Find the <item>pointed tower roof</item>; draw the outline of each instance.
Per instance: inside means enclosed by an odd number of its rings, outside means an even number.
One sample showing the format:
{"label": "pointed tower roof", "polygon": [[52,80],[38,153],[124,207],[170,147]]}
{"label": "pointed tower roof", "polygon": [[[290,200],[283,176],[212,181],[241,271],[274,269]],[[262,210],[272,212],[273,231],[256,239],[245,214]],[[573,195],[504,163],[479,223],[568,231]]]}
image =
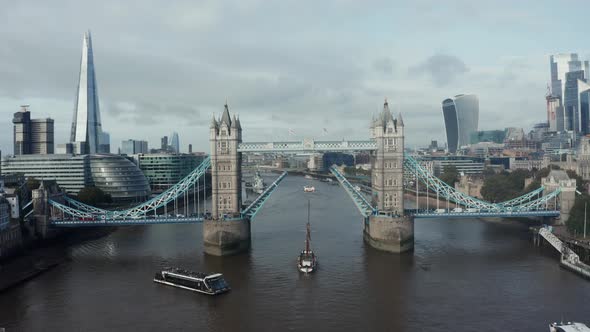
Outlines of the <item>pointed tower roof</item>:
{"label": "pointed tower roof", "polygon": [[211,125],[210,123],[210,128],[217,128],[218,126],[218,124],[216,120],[214,114],[212,117]]}
{"label": "pointed tower roof", "polygon": [[236,128],[237,126],[237,120],[235,114],[234,114],[232,119],[231,126],[232,128]]}
{"label": "pointed tower roof", "polygon": [[398,114],[397,121],[397,125],[402,127],[404,126],[404,122],[403,121],[401,112],[399,113]]}
{"label": "pointed tower roof", "polygon": [[231,126],[232,122],[230,116],[228,107],[227,102],[224,106],[224,110],[221,118],[220,123],[221,124],[225,123],[227,126]]}
{"label": "pointed tower roof", "polygon": [[393,121],[393,117],[389,108],[387,99],[385,99],[383,107],[383,110],[381,115],[384,125],[389,121]]}
{"label": "pointed tower roof", "polygon": [[241,127],[241,123],[239,119],[239,114],[236,118],[236,127],[241,130],[242,129]]}

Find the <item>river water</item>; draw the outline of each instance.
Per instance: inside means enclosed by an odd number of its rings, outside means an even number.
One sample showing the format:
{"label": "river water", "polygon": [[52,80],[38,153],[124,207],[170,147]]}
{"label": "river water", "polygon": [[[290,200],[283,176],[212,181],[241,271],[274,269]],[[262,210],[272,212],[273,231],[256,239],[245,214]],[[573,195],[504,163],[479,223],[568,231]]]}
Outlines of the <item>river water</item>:
{"label": "river water", "polygon": [[[164,225],[123,227],[105,237],[71,247],[68,251],[69,261],[26,283],[0,294],[0,326],[10,331],[287,331],[548,331],[547,324],[562,318],[590,323],[590,282],[560,268],[551,248],[534,248],[526,226],[512,222],[488,222],[464,219],[422,219],[415,222],[415,252],[399,255],[376,251],[363,243],[361,218],[343,188],[314,181],[317,191],[311,195],[303,193],[302,186],[312,181],[293,176],[285,179],[252,223],[252,247],[249,253],[224,258],[205,256],[202,251],[202,225]],[[166,266],[176,266],[198,271],[221,272],[232,287],[230,293],[215,298],[153,283],[154,272]],[[304,244],[307,197],[311,198],[312,244],[319,257],[320,267],[316,273],[308,276],[298,274],[294,261]]]}

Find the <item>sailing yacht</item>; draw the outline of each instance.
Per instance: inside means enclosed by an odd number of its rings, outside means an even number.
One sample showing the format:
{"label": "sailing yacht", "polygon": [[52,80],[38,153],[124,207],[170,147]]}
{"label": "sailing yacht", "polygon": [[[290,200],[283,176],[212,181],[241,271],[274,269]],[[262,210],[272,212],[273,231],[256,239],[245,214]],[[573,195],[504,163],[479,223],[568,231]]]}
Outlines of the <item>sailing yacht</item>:
{"label": "sailing yacht", "polygon": [[317,268],[318,262],[317,257],[311,248],[311,240],[310,217],[310,202],[308,199],[308,218],[306,226],[306,235],[305,248],[300,254],[297,261],[297,265],[299,270],[300,271],[307,274],[313,272]]}

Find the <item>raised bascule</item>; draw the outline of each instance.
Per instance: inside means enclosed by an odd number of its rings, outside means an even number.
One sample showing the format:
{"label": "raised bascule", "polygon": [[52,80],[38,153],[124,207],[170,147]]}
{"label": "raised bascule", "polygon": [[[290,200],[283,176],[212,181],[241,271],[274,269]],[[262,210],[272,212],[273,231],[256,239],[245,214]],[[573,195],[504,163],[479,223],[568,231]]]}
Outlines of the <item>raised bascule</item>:
{"label": "raised bascule", "polygon": [[[316,141],[311,139],[285,142],[242,142],[242,129],[239,117],[231,116],[227,103],[220,118],[213,118],[210,127],[210,156],[182,180],[163,193],[132,208],[121,210],[106,210],[87,205],[65,196],[36,195],[33,200],[36,217],[49,227],[64,227],[199,223],[203,223],[204,250],[207,254],[222,256],[242,252],[250,247],[251,222],[286,175],[285,171],[248,206],[242,205],[242,153],[306,153],[336,151],[370,151],[372,157],[371,196],[367,197],[355,188],[335,166],[330,167],[330,171],[349,195],[363,218],[363,237],[368,244],[380,250],[397,253],[413,250],[414,244],[414,220],[418,218],[495,217],[556,217],[567,214],[567,209],[572,203],[572,195],[560,195],[575,190],[575,183],[567,183],[567,187],[553,186],[547,190],[543,187],[509,201],[497,203],[486,202],[459,192],[431,174],[413,157],[404,153],[404,124],[401,114],[394,116],[385,100],[382,112],[371,121],[370,129],[371,139],[362,141]],[[412,209],[405,208],[403,191],[413,184],[416,186],[416,206]],[[426,206],[420,206],[418,182],[423,184],[422,190],[426,190]],[[205,190],[209,184],[212,192],[210,213],[205,203]],[[210,169],[211,184],[205,183],[205,173]],[[450,209],[450,203],[459,208]],[[169,206],[173,211],[172,216],[168,211]]]}

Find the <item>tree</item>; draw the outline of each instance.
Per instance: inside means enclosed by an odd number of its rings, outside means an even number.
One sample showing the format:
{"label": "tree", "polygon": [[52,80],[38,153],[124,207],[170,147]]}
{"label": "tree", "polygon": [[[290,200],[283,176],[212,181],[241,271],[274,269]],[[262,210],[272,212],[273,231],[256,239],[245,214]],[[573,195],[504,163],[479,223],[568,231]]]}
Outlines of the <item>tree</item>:
{"label": "tree", "polygon": [[443,172],[440,176],[439,179],[448,184],[449,186],[454,187],[456,181],[457,183],[458,179],[458,171],[456,167],[452,165],[449,165],[444,168]]}
{"label": "tree", "polygon": [[580,192],[585,193],[587,192],[586,187],[587,189],[587,181],[586,181],[574,171],[572,170],[567,170],[566,172],[569,177],[575,179],[576,179],[576,190],[578,190]]}
{"label": "tree", "polygon": [[38,189],[40,184],[40,181],[34,178],[30,177],[31,178],[27,178],[26,183],[27,191],[30,192],[33,190]]}
{"label": "tree", "polygon": [[77,196],[78,200],[86,204],[95,206],[101,204],[107,203],[111,203],[112,199],[110,195],[103,192],[100,188],[94,187],[85,187],[79,191]]}
{"label": "tree", "polygon": [[530,171],[524,170],[517,170],[510,173],[504,172],[487,177],[484,181],[481,191],[481,193],[484,199],[491,202],[502,202],[519,196],[523,194],[523,190],[525,179],[531,176]]}
{"label": "tree", "polygon": [[[576,199],[574,205],[570,211],[570,215],[566,223],[567,229],[573,234],[583,234],[584,226],[584,214],[585,204],[587,204],[588,212],[588,217],[590,217],[590,196],[585,194],[581,196],[576,196]],[[588,224],[587,234],[590,234],[590,219]]]}

